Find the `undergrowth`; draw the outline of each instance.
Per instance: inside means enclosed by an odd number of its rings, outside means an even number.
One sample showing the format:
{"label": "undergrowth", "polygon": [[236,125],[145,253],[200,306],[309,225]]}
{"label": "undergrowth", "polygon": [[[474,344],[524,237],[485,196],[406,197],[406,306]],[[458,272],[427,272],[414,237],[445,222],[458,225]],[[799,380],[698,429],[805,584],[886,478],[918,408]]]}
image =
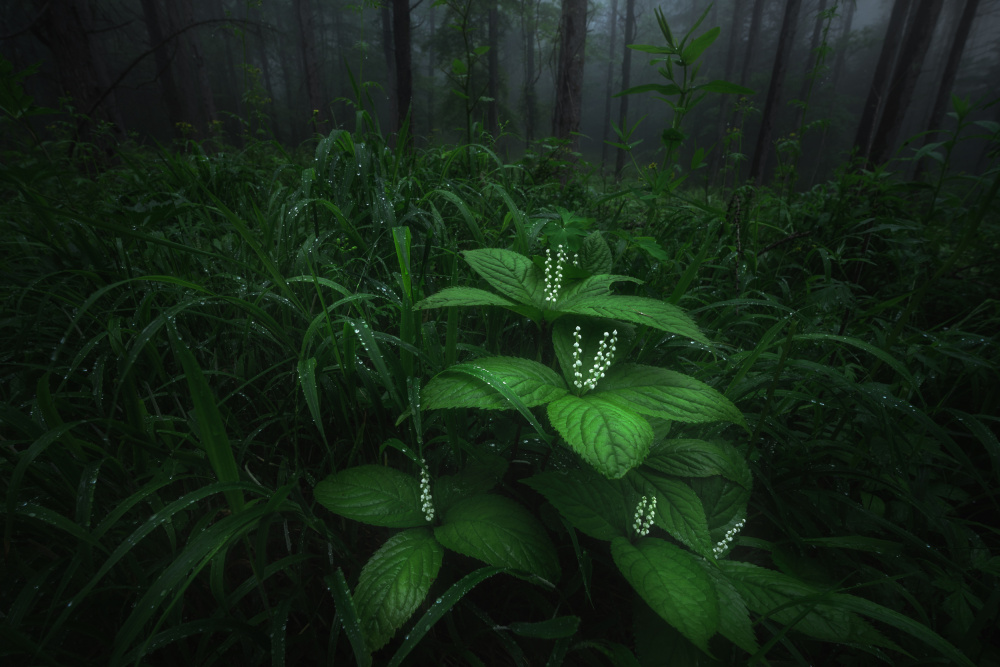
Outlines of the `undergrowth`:
{"label": "undergrowth", "polygon": [[[9,664],[333,664],[344,661],[422,664],[658,664],[664,654],[683,664],[997,664],[1000,656],[992,634],[1000,616],[998,497],[1000,388],[997,167],[980,176],[954,175],[943,164],[940,188],[844,165],[838,177],[802,193],[674,191],[650,200],[639,183],[604,190],[589,180],[561,186],[546,175],[545,145],[524,162],[507,164],[485,143],[405,152],[370,130],[330,132],[294,155],[272,143],[123,149],[116,163],[88,176],[58,142],[7,144],[0,172],[3,283],[0,287],[0,486],[4,502],[4,567],[0,598],[0,653]],[[672,369],[718,397],[731,423],[649,417],[655,456],[678,443],[702,442],[669,481],[642,488],[621,469],[594,464],[569,433],[542,406],[492,384],[489,372],[443,391],[440,383],[487,368],[489,358],[519,358],[558,371],[559,326],[524,304],[462,306],[441,296],[497,288],[472,262],[484,248],[543,276],[545,252],[560,247],[599,256],[590,274],[618,279],[614,294],[660,302],[680,319],[667,326],[604,311],[600,323],[624,321],[618,355],[646,368]],[[637,554],[694,567],[710,583],[714,612],[692,591],[661,600],[634,580]],[[426,490],[432,507],[475,514],[464,496],[499,514],[480,547],[462,546],[456,514],[428,518],[405,494]],[[395,500],[363,511],[336,494],[353,470],[373,489],[389,470]],[[566,500],[575,488],[600,499],[609,484],[622,491],[623,525]],[[643,488],[677,491],[660,497],[651,538],[632,528],[632,512]],[[752,485],[726,484],[712,451],[752,474]],[[388,563],[396,597],[372,602],[378,567]],[[545,486],[561,471],[578,476],[564,493]],[[461,385],[479,397],[460,406],[450,393]],[[405,547],[410,560],[398,563],[385,554]]]}

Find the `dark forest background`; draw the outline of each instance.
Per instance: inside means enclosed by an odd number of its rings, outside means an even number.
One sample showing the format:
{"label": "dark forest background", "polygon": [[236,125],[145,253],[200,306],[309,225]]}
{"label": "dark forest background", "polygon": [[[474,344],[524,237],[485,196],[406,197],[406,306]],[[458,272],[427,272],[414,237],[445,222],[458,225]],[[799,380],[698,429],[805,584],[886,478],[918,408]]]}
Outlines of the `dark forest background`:
{"label": "dark forest background", "polygon": [[[676,34],[683,34],[708,9],[703,28],[721,26],[723,35],[705,57],[700,78],[728,80],[757,91],[749,100],[731,96],[702,105],[687,131],[698,146],[721,146],[728,129],[741,128],[741,152],[751,161],[762,124],[775,143],[804,128],[801,169],[806,185],[824,179],[849,150],[875,143],[878,163],[891,157],[906,138],[943,125],[951,94],[982,102],[995,95],[1000,73],[1000,2],[942,2],[731,0],[727,2],[618,0],[604,2],[465,0],[372,3],[329,0],[175,0],[39,0],[2,3],[0,47],[17,71],[38,63],[40,72],[26,86],[40,104],[86,115],[117,141],[130,137],[139,141],[221,137],[237,145],[251,133],[261,133],[293,146],[320,132],[354,125],[356,104],[370,102],[385,132],[395,132],[409,108],[409,131],[421,143],[465,140],[471,127],[499,138],[507,155],[516,156],[535,139],[577,131],[583,156],[610,172],[624,163],[606,142],[615,139],[611,123],[627,128],[644,117],[635,134],[637,163],[655,159],[658,136],[671,113],[653,94],[612,98],[626,88],[659,80],[646,55],[626,49],[625,44],[656,44],[661,40],[653,9],[660,6]],[[556,112],[561,26],[574,11],[586,27],[580,108]],[[973,148],[954,156],[967,169],[982,165],[982,151]],[[764,108],[770,82],[781,83],[774,104]],[[996,105],[976,117],[1000,118]],[[560,122],[567,113],[580,115],[571,122]],[[884,118],[887,101],[899,99]],[[770,149],[765,172],[775,165]],[[786,57],[775,63],[780,44]]]}

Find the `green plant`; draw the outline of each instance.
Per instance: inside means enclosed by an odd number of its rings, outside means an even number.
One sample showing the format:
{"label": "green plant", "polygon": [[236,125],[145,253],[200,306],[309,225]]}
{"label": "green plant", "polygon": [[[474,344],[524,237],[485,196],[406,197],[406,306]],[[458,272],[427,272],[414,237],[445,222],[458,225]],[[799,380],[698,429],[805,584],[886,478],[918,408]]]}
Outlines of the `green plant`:
{"label": "green plant", "polygon": [[[701,65],[698,61],[719,35],[722,29],[715,27],[696,37],[692,37],[712,8],[708,7],[681,40],[676,42],[660,7],[655,9],[656,18],[666,46],[628,44],[631,49],[658,56],[650,61],[651,65],[664,65],[656,70],[668,83],[657,83],[635,86],[616,94],[615,97],[649,92],[658,93],[672,111],[670,126],[661,133],[661,142],[665,150],[661,163],[661,169],[654,172],[652,177],[646,179],[649,190],[658,195],[673,192],[686,180],[689,174],[677,164],[678,153],[688,136],[681,128],[685,117],[710,93],[753,95],[754,91],[723,80],[717,80],[696,84]],[[690,166],[692,172],[705,166],[705,149],[697,148],[692,155]],[[622,148],[630,149],[636,144],[627,141],[634,128],[625,135],[616,128],[621,140]]]}

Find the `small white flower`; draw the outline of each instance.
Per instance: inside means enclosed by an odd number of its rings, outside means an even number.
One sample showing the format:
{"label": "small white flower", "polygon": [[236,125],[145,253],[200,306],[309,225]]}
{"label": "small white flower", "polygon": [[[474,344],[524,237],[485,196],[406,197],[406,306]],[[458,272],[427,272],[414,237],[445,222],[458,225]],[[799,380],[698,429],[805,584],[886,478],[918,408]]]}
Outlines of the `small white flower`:
{"label": "small white flower", "polygon": [[742,519],[732,528],[726,533],[723,539],[719,541],[713,549],[713,554],[717,558],[724,554],[739,532],[745,524],[745,519]]}
{"label": "small white flower", "polygon": [[432,501],[432,497],[430,487],[430,480],[429,473],[427,469],[425,459],[421,459],[421,471],[420,488],[421,494],[420,498],[421,504],[421,508],[425,515],[426,521],[430,522],[434,519],[435,512]]}
{"label": "small white flower", "polygon": [[563,268],[568,258],[563,246],[559,245],[554,259],[550,248],[546,250],[546,255],[544,271],[545,273],[545,280],[544,293],[546,302],[553,303],[557,300],[563,277]]}
{"label": "small white flower", "polygon": [[[574,373],[577,379],[573,382],[578,389],[594,389],[599,379],[605,377],[605,373],[612,363],[616,349],[617,335],[617,329],[612,332],[605,332],[601,343],[595,356],[594,365],[590,370],[586,380],[582,380],[582,374],[578,372]],[[575,342],[573,355],[575,368],[583,365],[580,359],[580,349],[579,344],[581,339],[579,326],[574,333]]]}

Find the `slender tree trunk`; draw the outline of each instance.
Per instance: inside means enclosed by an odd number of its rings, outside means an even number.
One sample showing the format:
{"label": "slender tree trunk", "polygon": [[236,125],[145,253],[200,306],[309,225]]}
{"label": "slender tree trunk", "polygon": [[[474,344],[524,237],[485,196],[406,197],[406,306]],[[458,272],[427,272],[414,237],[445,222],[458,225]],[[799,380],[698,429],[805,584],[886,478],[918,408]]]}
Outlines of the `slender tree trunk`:
{"label": "slender tree trunk", "polygon": [[[32,31],[52,53],[60,83],[64,91],[72,100],[77,112],[90,115],[93,119],[112,123],[114,136],[124,138],[123,124],[114,93],[106,93],[111,84],[106,65],[93,40],[93,19],[90,8],[90,3],[85,0],[35,0],[35,9],[42,13],[32,26]],[[83,133],[85,120],[81,117],[77,122],[77,134]]]}
{"label": "slender tree trunk", "polygon": [[395,132],[398,128],[397,122],[399,115],[399,110],[397,86],[398,82],[396,68],[396,61],[394,53],[392,16],[388,2],[383,2],[380,9],[382,46],[386,69],[388,88],[389,116],[390,120],[390,131]]}
{"label": "slender tree trunk", "polygon": [[979,4],[979,0],[966,0],[962,13],[952,37],[943,74],[940,80],[927,127],[928,132],[935,132],[940,130],[949,104],[956,76]]}
{"label": "slender tree trunk", "polygon": [[[411,111],[412,97],[412,59],[410,8],[409,0],[393,0],[393,29],[395,57],[397,112],[395,122],[397,131],[401,128]],[[410,119],[410,130],[407,135],[407,144],[406,148],[410,148],[413,127],[411,114]]]}
{"label": "slender tree trunk", "polygon": [[487,124],[489,132],[495,141],[499,136],[499,80],[500,76],[499,65],[499,18],[497,4],[497,0],[490,0],[488,15],[488,40],[489,44],[488,61],[488,94],[489,99]]}
{"label": "slender tree trunk", "polygon": [[[299,88],[294,84],[296,77],[300,72],[296,70],[294,59],[290,55],[283,58],[280,54],[276,61],[280,65],[281,69],[287,115],[286,117],[289,143],[297,143],[308,135],[304,130],[306,126],[301,120],[300,111],[304,105],[297,93]],[[279,40],[282,36],[286,42],[294,40],[298,30],[296,19],[272,4],[273,19],[279,30]]]}
{"label": "slender tree trunk", "polygon": [[887,162],[891,157],[898,139],[899,133],[912,98],[928,50],[931,44],[936,23],[943,5],[943,0],[921,0],[914,9],[915,13],[902,44],[899,59],[895,68],[890,86],[890,94],[872,142],[871,157],[876,164]]}
{"label": "slender tree trunk", "polygon": [[789,61],[802,0],[786,0],[785,10],[769,87],[763,113],[761,126],[748,177],[758,186],[762,184],[767,160],[770,152],[772,130],[775,117],[779,110],[779,104]]}
{"label": "slender tree trunk", "polygon": [[436,116],[435,103],[435,54],[433,46],[435,39],[436,24],[435,17],[435,10],[436,4],[431,4],[429,13],[430,33],[430,38],[427,48],[427,75],[428,79],[427,90],[427,112],[428,116],[426,122],[428,131],[433,130],[433,120]]}
{"label": "slender tree trunk", "polygon": [[557,74],[555,107],[553,117],[553,133],[557,138],[570,140],[570,149],[575,152],[579,147],[578,134],[581,120],[583,77],[585,56],[586,20],[587,0],[562,0],[562,8],[560,22],[560,43]]}
{"label": "slender tree trunk", "polygon": [[327,116],[327,110],[323,99],[319,65],[315,46],[313,13],[310,0],[293,0],[296,20],[298,29],[300,50],[310,113],[315,116],[317,124],[325,122]]}
{"label": "slender tree trunk", "polygon": [[[193,96],[194,116],[198,121],[194,124],[202,131],[207,130],[209,124],[217,119],[217,115],[212,87],[209,79],[200,37],[197,30],[188,30],[179,39],[179,45],[187,50],[190,60],[192,72],[197,91]],[[193,0],[179,0],[180,20],[177,27],[182,28],[190,26],[195,22]]]}
{"label": "slender tree trunk", "polygon": [[902,37],[911,5],[911,0],[895,0],[880,54],[856,134],[854,143],[858,156],[866,162],[870,154],[873,137],[888,91],[889,80],[892,75]]}
{"label": "slender tree trunk", "polygon": [[[742,32],[742,26],[745,7],[745,0],[733,0],[733,8],[729,33],[729,41],[723,80],[731,81],[735,69],[737,53],[739,49]],[[711,170],[714,179],[724,163],[722,152],[727,125],[730,114],[726,112],[731,101],[727,95],[721,95],[718,107],[718,119],[716,132],[717,142],[717,149],[713,151],[711,160],[712,164]]]}
{"label": "slender tree trunk", "polygon": [[601,164],[603,169],[606,163],[611,120],[611,102],[614,92],[613,88],[614,82],[613,71],[616,57],[618,14],[618,0],[612,0],[610,12],[610,20],[611,26],[607,68],[606,73],[606,83],[605,106],[602,140]]}
{"label": "slender tree trunk", "polygon": [[279,125],[275,116],[275,109],[274,105],[275,95],[270,65],[270,59],[268,51],[265,29],[261,29],[258,34],[258,40],[257,44],[258,54],[264,85],[268,98],[269,116],[271,131],[275,139],[281,142],[282,136]]}
{"label": "slender tree trunk", "polygon": [[163,100],[172,130],[176,135],[178,131],[178,124],[187,121],[182,111],[182,106],[172,67],[168,44],[164,42],[165,36],[158,6],[157,0],[141,0],[141,4],[151,47],[154,51],[154,58],[157,70],[156,77],[160,84],[163,95]]}
{"label": "slender tree trunk", "polygon": [[750,76],[750,72],[762,21],[763,10],[766,0],[753,0],[753,7],[751,21],[748,33],[747,44],[741,71],[740,86],[746,86]]}
{"label": "slender tree trunk", "polygon": [[849,0],[847,3],[846,14],[843,20],[843,29],[839,41],[838,51],[830,83],[830,90],[836,92],[837,87],[843,68],[845,58],[849,44],[849,40],[855,11],[858,2]]}
{"label": "slender tree trunk", "polygon": [[[539,76],[536,70],[535,60],[537,16],[537,6],[533,0],[522,1],[522,30],[524,34],[525,47],[524,72],[524,86],[523,90],[525,117],[525,140],[527,148],[534,139],[537,114],[537,106],[535,85]],[[530,11],[526,10],[530,7]]]}
{"label": "slender tree trunk", "polygon": [[803,122],[806,112],[806,106],[810,90],[810,83],[816,74],[815,69],[820,57],[816,50],[819,48],[823,25],[825,20],[824,13],[826,9],[827,0],[820,0],[814,25],[813,33],[811,38],[809,55],[806,61],[806,66],[798,98],[803,104],[799,116],[799,125]]}
{"label": "slender tree trunk", "polygon": [[[635,0],[626,0],[626,13],[624,31],[624,48],[622,64],[622,89],[627,90],[630,86],[630,81],[632,50],[627,46],[635,40]],[[628,117],[629,95],[620,97],[619,118],[619,127],[624,133],[628,128]],[[620,178],[625,165],[626,151],[620,147],[616,154],[616,163],[615,172],[616,178]]]}

